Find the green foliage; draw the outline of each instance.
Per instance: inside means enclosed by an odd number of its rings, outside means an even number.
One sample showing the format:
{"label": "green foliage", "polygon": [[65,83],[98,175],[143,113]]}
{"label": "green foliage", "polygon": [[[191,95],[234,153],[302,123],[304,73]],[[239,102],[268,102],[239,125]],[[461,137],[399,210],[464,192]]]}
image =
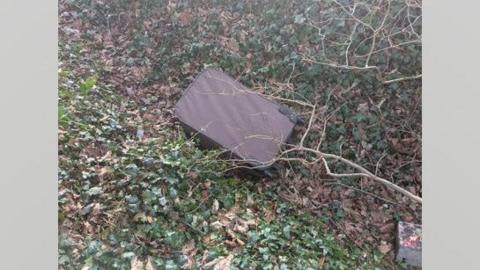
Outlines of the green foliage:
{"label": "green foliage", "polygon": [[96,84],[97,78],[96,76],[91,76],[84,80],[81,80],[79,84],[79,88],[80,94],[84,96],[85,95],[94,88],[95,84]]}
{"label": "green foliage", "polygon": [[[59,129],[59,266],[65,269],[130,269],[132,260],[138,258],[144,262],[148,259],[158,269],[180,269],[191,261],[193,270],[206,262],[233,254],[232,269],[360,269],[392,268],[380,253],[369,250],[361,251],[350,243],[338,243],[326,224],[328,217],[315,217],[309,214],[301,214],[272,191],[258,192],[254,183],[226,176],[222,173],[225,168],[216,159],[218,152],[200,150],[194,142],[172,128],[151,129],[148,139],[138,137],[137,130],[155,126],[155,121],[144,117],[150,108],[132,98],[120,96],[117,91],[134,84],[140,90],[160,83],[169,90],[186,87],[190,78],[206,66],[219,67],[249,86],[262,85],[267,93],[279,93],[287,98],[330,103],[325,114],[335,112],[328,125],[322,150],[343,155],[356,161],[366,161],[360,152],[365,149],[372,165],[385,152],[410,160],[409,156],[397,151],[390,139],[419,139],[421,114],[418,108],[421,85],[414,81],[383,85],[380,80],[383,76],[398,76],[421,73],[421,51],[418,44],[413,43],[396,50],[389,50],[372,56],[370,64],[380,66],[381,74],[374,70],[344,70],[329,66],[304,61],[305,54],[318,62],[332,61],[343,64],[352,22],[333,1],[213,1],[214,5],[205,1],[180,1],[173,6],[166,1],[146,0],[136,7],[133,1],[107,1],[101,4],[94,1],[75,0],[64,3],[72,14],[92,29],[82,29],[79,39],[61,36],[60,57],[72,70],[59,72],[59,102],[58,107]],[[352,48],[351,65],[362,66],[369,51],[368,30],[359,25]],[[215,226],[227,212],[242,220],[255,220],[255,225],[233,232],[240,241],[234,240],[228,231],[234,224]],[[364,14],[363,20],[375,26],[380,24],[381,12],[385,7],[363,11],[361,5],[357,9]],[[342,220],[346,214],[339,205],[331,204],[334,221]],[[112,49],[115,66],[114,70],[101,67],[110,59],[103,59]],[[410,165],[394,172],[403,179],[410,177]],[[278,92],[277,83],[291,83],[291,90]],[[407,33],[392,37],[394,42],[401,43],[407,39]],[[392,1],[391,12],[399,12],[404,6]],[[305,177],[311,177],[311,172],[300,166],[297,171]],[[147,73],[137,76],[131,75],[139,68],[145,68]],[[196,252],[189,253],[184,251],[192,242]],[[111,37],[118,37],[113,46],[105,44]],[[393,25],[391,32],[401,30],[405,25]],[[318,29],[314,24],[321,21],[329,22]],[[165,99],[162,92],[155,92],[155,98]],[[190,19],[182,18],[184,11],[193,15]],[[335,171],[344,172],[346,167],[334,166]],[[326,40],[338,45],[322,47]],[[306,139],[308,143],[315,142],[313,136]]]}
{"label": "green foliage", "polygon": [[[97,233],[88,232],[80,243],[70,235],[61,233],[59,243],[59,265],[65,269],[101,269],[112,266],[119,269],[129,269],[132,259],[150,257],[152,263],[161,269],[178,269],[187,262],[181,250],[190,241],[194,241],[197,254],[191,258],[197,266],[204,251],[208,252],[209,261],[234,252],[233,269],[242,269],[250,267],[265,269],[319,269],[318,258],[325,258],[324,269],[348,269],[360,265],[366,269],[377,263],[369,256],[360,256],[359,250],[342,248],[325,229],[324,225],[311,216],[295,214],[295,210],[281,200],[272,192],[262,194],[255,192],[254,183],[245,183],[233,178],[225,178],[221,172],[223,164],[215,161],[216,152],[200,151],[193,140],[188,140],[180,133],[169,139],[144,141],[135,138],[127,128],[133,116],[131,112],[119,109],[129,107],[129,102],[100,87],[97,92],[87,96],[75,92],[61,95],[60,104],[71,117],[60,122],[60,129],[64,132],[60,139],[59,202],[61,219],[60,226],[65,230],[75,230],[76,226],[69,225],[79,220],[97,228]],[[218,228],[212,225],[224,214],[229,212],[242,219],[256,220],[257,225],[235,233],[246,244],[233,251],[224,244],[229,238],[225,227]],[[93,144],[105,149],[102,154],[92,157],[81,151]],[[274,202],[279,204],[272,221],[265,220],[269,206]],[[101,218],[114,218],[114,222],[102,225],[96,223]],[[78,204],[83,207],[77,212],[69,212],[64,209]]]}

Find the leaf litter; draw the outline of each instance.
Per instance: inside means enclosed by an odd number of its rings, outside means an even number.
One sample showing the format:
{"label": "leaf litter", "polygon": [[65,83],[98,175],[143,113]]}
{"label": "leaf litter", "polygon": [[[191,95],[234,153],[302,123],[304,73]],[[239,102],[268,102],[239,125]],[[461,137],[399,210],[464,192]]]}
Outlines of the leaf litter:
{"label": "leaf litter", "polygon": [[[308,65],[297,58],[299,54],[322,50],[316,39],[317,30],[308,28],[313,13],[321,4],[282,1],[278,8],[268,3],[206,5],[188,6],[171,0],[165,9],[154,1],[114,2],[59,1],[59,55],[61,71],[59,75],[59,104],[64,108],[59,126],[59,248],[61,269],[91,269],[115,264],[120,270],[143,266],[148,269],[169,269],[197,267],[206,264],[216,269],[259,267],[294,267],[310,265],[312,269],[344,266],[348,269],[374,269],[374,265],[391,266],[395,221],[420,222],[421,209],[366,178],[355,182],[344,179],[338,185],[326,179],[321,167],[291,168],[289,176],[282,180],[264,180],[242,184],[241,176],[211,175],[211,164],[193,164],[188,160],[204,155],[192,144],[180,155],[177,146],[185,144],[172,117],[172,107],[185,85],[206,65],[216,65],[247,84],[259,83],[291,97],[293,91],[321,102],[326,100],[327,93],[315,92],[338,84],[327,79],[349,82],[348,74]],[[421,116],[420,85],[410,82],[374,89],[356,79],[350,85],[338,85],[322,114],[331,113],[334,108],[341,108],[329,119],[324,148],[359,161],[386,179],[397,179],[412,192],[421,194]],[[407,68],[416,69],[418,63],[411,60]],[[411,51],[404,51],[394,59],[405,57]],[[392,66],[401,71],[401,65],[392,60]],[[375,194],[382,199],[369,196],[366,192]],[[230,194],[240,193],[241,200]],[[360,81],[370,80],[366,74]]]}

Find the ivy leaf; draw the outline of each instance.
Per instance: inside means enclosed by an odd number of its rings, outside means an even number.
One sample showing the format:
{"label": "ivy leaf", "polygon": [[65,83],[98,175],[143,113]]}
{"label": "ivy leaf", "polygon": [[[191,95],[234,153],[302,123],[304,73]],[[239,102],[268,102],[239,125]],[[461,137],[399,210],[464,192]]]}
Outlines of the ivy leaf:
{"label": "ivy leaf", "polygon": [[126,170],[127,174],[133,177],[137,175],[139,170],[136,164],[130,164],[126,166]]}
{"label": "ivy leaf", "polygon": [[85,95],[95,86],[97,79],[97,77],[96,76],[92,76],[84,80],[80,81],[79,86],[80,93],[84,96]]}
{"label": "ivy leaf", "polygon": [[283,230],[284,236],[288,239],[292,238],[291,237],[291,227],[292,226],[288,225],[284,227]]}
{"label": "ivy leaf", "polygon": [[122,254],[122,258],[129,259],[133,258],[135,255],[135,253],[130,251],[131,252],[126,252]]}
{"label": "ivy leaf", "polygon": [[301,14],[297,14],[299,15],[295,15],[294,19],[294,23],[299,24],[301,24],[305,22],[306,20],[306,18]]}
{"label": "ivy leaf", "polygon": [[103,192],[102,188],[97,186],[98,187],[93,187],[88,190],[87,193],[88,195],[92,196],[101,194]]}

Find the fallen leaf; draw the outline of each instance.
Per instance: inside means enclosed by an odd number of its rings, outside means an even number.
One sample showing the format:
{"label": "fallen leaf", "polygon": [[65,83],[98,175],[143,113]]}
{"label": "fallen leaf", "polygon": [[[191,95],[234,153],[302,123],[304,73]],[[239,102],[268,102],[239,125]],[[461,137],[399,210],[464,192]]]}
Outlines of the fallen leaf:
{"label": "fallen leaf", "polygon": [[129,96],[134,96],[135,94],[135,93],[132,87],[126,87],[126,91]]}
{"label": "fallen leaf", "polygon": [[265,212],[265,220],[268,224],[269,223],[274,219],[274,215],[272,211],[270,209],[266,209]]}
{"label": "fallen leaf", "polygon": [[231,254],[226,257],[220,257],[215,259],[208,263],[204,265],[206,269],[207,268],[213,266],[213,270],[229,270],[230,268],[231,262],[233,258],[233,255]]}
{"label": "fallen leaf", "polygon": [[143,262],[138,259],[138,257],[134,257],[131,262],[131,270],[143,270]]}
{"label": "fallen leaf", "polygon": [[255,203],[251,195],[249,194],[247,194],[247,198],[246,205],[250,207],[251,206],[255,204]]}
{"label": "fallen leaf", "polygon": [[92,216],[96,216],[100,214],[101,210],[101,205],[99,203],[95,203],[92,210],[91,214]]}
{"label": "fallen leaf", "polygon": [[223,225],[220,221],[217,221],[213,222],[209,225],[216,229],[219,229],[224,226]]}
{"label": "fallen leaf", "polygon": [[402,216],[403,221],[408,222],[412,222],[414,220],[414,216],[411,214],[407,212]]}
{"label": "fallen leaf", "polygon": [[250,225],[251,226],[255,226],[257,223],[255,219],[246,220],[239,218],[238,218],[233,230],[242,233],[246,233],[248,230]]}
{"label": "fallen leaf", "polygon": [[325,257],[321,257],[318,261],[319,269],[322,269],[325,261]]}
{"label": "fallen leaf", "polygon": [[368,111],[368,103],[366,102],[364,103],[362,103],[358,105],[357,111],[363,113],[369,112]]}
{"label": "fallen leaf", "polygon": [[391,232],[394,230],[395,226],[395,224],[393,223],[390,223],[386,224],[379,228],[380,232],[384,233]]}
{"label": "fallen leaf", "polygon": [[379,251],[383,254],[387,254],[392,248],[392,245],[388,243],[386,243],[382,241],[381,245],[378,247]]}
{"label": "fallen leaf", "polygon": [[187,244],[182,247],[182,254],[186,256],[187,257],[187,261],[184,263],[183,268],[188,269],[192,268],[194,264],[194,256],[196,255],[197,251],[197,250],[195,247],[195,242],[194,240],[190,240]]}
{"label": "fallen leaf", "polygon": [[245,242],[242,240],[238,238],[236,238],[236,242],[241,246],[245,245]]}
{"label": "fallen leaf", "polygon": [[233,239],[236,239],[237,238],[235,234],[231,229],[227,229],[226,231],[227,235]]}
{"label": "fallen leaf", "polygon": [[246,233],[248,230],[248,225],[243,222],[243,223],[238,220],[238,221],[235,225],[233,229],[235,231],[242,233]]}
{"label": "fallen leaf", "polygon": [[145,267],[145,270],[156,270],[155,267],[154,267],[150,257],[148,257]]}
{"label": "fallen leaf", "polygon": [[97,174],[100,181],[102,181],[104,178],[110,171],[108,167],[102,167],[101,169],[97,170]]}
{"label": "fallen leaf", "polygon": [[152,222],[153,224],[153,217],[151,216],[147,216],[146,218],[147,222],[151,224]]}
{"label": "fallen leaf", "polygon": [[216,213],[217,212],[219,208],[219,204],[218,200],[215,199],[213,203],[212,209],[212,213]]}
{"label": "fallen leaf", "polygon": [[186,26],[190,24],[192,20],[193,17],[191,13],[187,11],[183,11],[178,14],[178,18],[179,22],[182,26]]}
{"label": "fallen leaf", "polygon": [[223,37],[219,37],[221,45],[224,47],[228,50],[232,52],[237,53],[239,52],[239,45],[237,41],[235,39],[231,38]]}
{"label": "fallen leaf", "polygon": [[229,240],[225,240],[224,243],[226,246],[232,249],[236,247],[237,245],[235,241]]}

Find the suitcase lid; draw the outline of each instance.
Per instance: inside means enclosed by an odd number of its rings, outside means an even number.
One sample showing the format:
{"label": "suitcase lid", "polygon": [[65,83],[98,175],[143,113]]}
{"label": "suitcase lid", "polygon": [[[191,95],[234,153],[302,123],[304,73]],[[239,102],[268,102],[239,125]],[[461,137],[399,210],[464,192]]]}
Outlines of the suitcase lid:
{"label": "suitcase lid", "polygon": [[271,162],[279,152],[281,146],[290,135],[295,125],[283,111],[285,107],[265,98],[249,89],[223,72],[215,69],[205,69],[196,78],[185,91],[175,107],[175,113],[178,119],[183,123],[234,154],[251,164],[260,165]]}

